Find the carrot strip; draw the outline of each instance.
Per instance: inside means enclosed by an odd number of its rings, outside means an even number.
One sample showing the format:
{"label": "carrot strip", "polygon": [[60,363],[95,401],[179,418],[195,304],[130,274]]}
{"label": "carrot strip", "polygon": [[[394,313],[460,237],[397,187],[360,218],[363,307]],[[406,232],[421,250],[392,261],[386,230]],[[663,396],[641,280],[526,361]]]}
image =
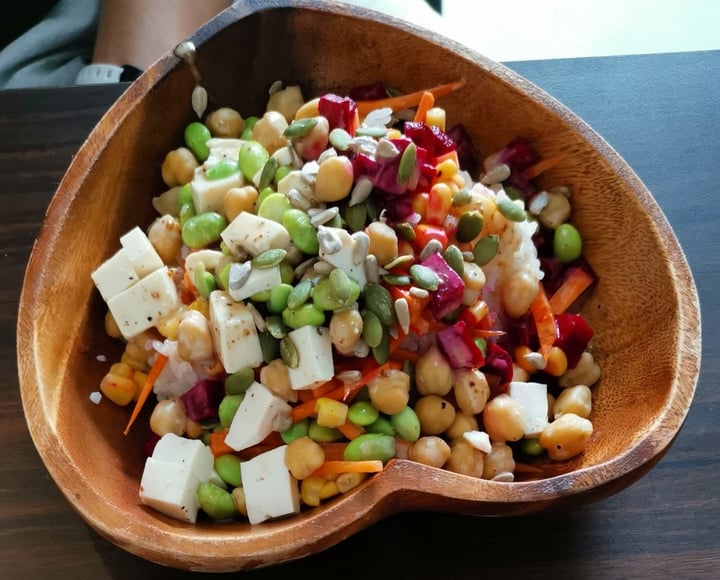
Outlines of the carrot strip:
{"label": "carrot strip", "polygon": [[417,362],[421,356],[419,352],[399,347],[393,350],[392,355],[393,360],[396,360],[401,362],[407,360],[413,362]]}
{"label": "carrot strip", "polygon": [[411,108],[419,104],[425,92],[429,92],[437,99],[463,87],[467,81],[461,79],[450,83],[440,85],[424,90],[388,98],[366,101],[356,101],[359,115],[363,117],[373,110],[388,107],[395,111]]}
{"label": "carrot strip", "polygon": [[127,435],[132,425],[137,418],[142,408],[153,388],[154,383],[164,368],[168,360],[168,356],[158,353],[155,362],[149,372],[142,388],[139,394],[133,411],[124,431],[124,435]]}
{"label": "carrot strip", "polygon": [[572,304],[593,282],[593,277],[583,269],[578,267],[571,271],[561,285],[548,301],[551,309],[554,314],[560,314],[569,308]]}
{"label": "carrot strip", "polygon": [[559,155],[541,160],[533,165],[526,168],[523,172],[523,176],[527,179],[532,179],[556,165],[565,158],[565,155],[561,154]]}
{"label": "carrot strip", "polygon": [[434,95],[428,91],[423,92],[423,93],[417,108],[413,121],[417,123],[418,122],[425,122],[425,118],[428,110],[433,107],[435,100]]}
{"label": "carrot strip", "polygon": [[549,353],[557,338],[557,329],[552,311],[542,284],[538,284],[538,292],[535,298],[531,304],[530,309],[536,328],[540,345],[539,351],[543,358],[547,360]]}
{"label": "carrot strip", "polygon": [[209,438],[209,447],[214,457],[235,452],[235,450],[225,443],[225,438],[228,432],[227,428],[219,431],[211,432]]}
{"label": "carrot strip", "polygon": [[324,452],[325,461],[334,461],[343,460],[345,448],[347,447],[347,442],[329,442],[320,444]]}
{"label": "carrot strip", "polygon": [[345,473],[370,473],[381,472],[383,469],[383,462],[378,460],[340,461],[325,461],[312,475],[331,475]]}
{"label": "carrot strip", "polygon": [[336,379],[332,379],[311,390],[313,397],[317,399],[324,396],[329,392],[337,388],[342,385],[342,382]]}
{"label": "carrot strip", "polygon": [[351,422],[347,421],[344,423],[336,427],[347,439],[351,440],[361,435],[365,432],[364,428]]}

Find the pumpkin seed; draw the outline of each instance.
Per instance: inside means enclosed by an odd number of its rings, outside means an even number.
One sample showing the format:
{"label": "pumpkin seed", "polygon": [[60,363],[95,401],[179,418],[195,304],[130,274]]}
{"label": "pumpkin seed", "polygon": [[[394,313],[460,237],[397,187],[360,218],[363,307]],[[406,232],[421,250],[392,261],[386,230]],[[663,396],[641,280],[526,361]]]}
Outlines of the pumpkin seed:
{"label": "pumpkin seed", "polygon": [[347,151],[349,147],[352,140],[352,136],[348,132],[341,128],[335,128],[330,132],[329,137],[329,141],[332,146],[339,151]]}
{"label": "pumpkin seed", "polygon": [[289,330],[284,324],[281,317],[277,315],[272,315],[267,317],[265,321],[267,332],[274,338],[279,340],[283,338],[288,334]]}
{"label": "pumpkin seed", "polygon": [[463,254],[458,247],[451,243],[446,249],[443,254],[443,257],[450,267],[461,276],[464,274],[464,259]]}
{"label": "pumpkin seed", "polygon": [[379,345],[371,349],[374,358],[379,365],[385,364],[389,358],[389,350],[390,338],[389,333],[384,333],[381,341]]}
{"label": "pumpkin seed", "polygon": [[308,134],[317,124],[317,118],[313,117],[306,118],[295,120],[284,130],[283,135],[291,139],[301,137]]}
{"label": "pumpkin seed", "polygon": [[497,208],[504,217],[513,222],[521,222],[526,220],[526,214],[524,209],[510,199],[504,198],[497,202]]}
{"label": "pumpkin seed", "polygon": [[474,263],[481,267],[487,264],[497,253],[499,246],[499,237],[496,233],[482,238],[475,244],[473,250],[473,259]]}
{"label": "pumpkin seed", "polygon": [[262,191],[264,189],[270,186],[273,179],[279,166],[278,160],[274,157],[270,157],[266,162],[263,167],[258,184],[258,190]]}
{"label": "pumpkin seed", "polygon": [[307,279],[301,281],[295,286],[293,288],[288,296],[287,303],[287,307],[291,309],[295,309],[299,307],[303,304],[310,298],[312,290],[312,282]]}
{"label": "pumpkin seed", "polygon": [[295,344],[288,335],[280,340],[280,355],[284,363],[290,368],[297,368],[299,365],[299,353]]}
{"label": "pumpkin seed", "polygon": [[416,159],[416,146],[414,143],[410,143],[403,152],[401,156],[398,168],[397,181],[398,183],[403,184],[407,183],[411,176],[415,167]]}
{"label": "pumpkin seed", "polygon": [[386,274],[382,276],[384,281],[388,284],[393,285],[408,285],[411,283],[411,279],[409,276],[396,274]]}
{"label": "pumpkin seed", "polygon": [[478,236],[482,230],[483,226],[483,218],[481,213],[476,210],[464,212],[459,219],[456,233],[456,237],[459,242],[464,243],[470,242]]}
{"label": "pumpkin seed", "polygon": [[383,335],[385,332],[381,321],[371,310],[363,309],[361,316],[363,320],[363,324],[362,339],[366,342],[368,346],[372,348],[376,347],[381,343]]}
{"label": "pumpkin seed", "polygon": [[410,276],[417,286],[425,290],[434,291],[438,289],[441,280],[435,272],[429,268],[420,264],[415,264],[410,267],[409,272]]}
{"label": "pumpkin seed", "polygon": [[452,205],[456,207],[463,206],[469,204],[472,199],[472,195],[470,191],[464,188],[453,193],[452,199]]}
{"label": "pumpkin seed", "polygon": [[282,248],[271,248],[261,253],[252,259],[252,266],[257,269],[269,269],[279,264],[283,261],[287,254],[286,250]]}
{"label": "pumpkin seed", "polygon": [[386,288],[376,283],[371,283],[366,285],[364,292],[364,299],[366,308],[375,314],[385,326],[390,326],[394,323],[395,319],[392,296]]}
{"label": "pumpkin seed", "polygon": [[356,232],[362,230],[365,226],[367,218],[367,208],[364,202],[354,205],[349,205],[345,210],[344,215],[345,221],[348,227],[352,232]]}
{"label": "pumpkin seed", "polygon": [[277,340],[271,336],[269,332],[265,331],[266,332],[258,332],[258,337],[260,344],[263,357],[263,361],[267,364],[278,357],[279,351],[279,344]]}
{"label": "pumpkin seed", "polygon": [[406,222],[399,222],[395,227],[397,233],[401,235],[405,239],[409,241],[413,241],[415,239],[416,235],[414,230],[410,224]]}
{"label": "pumpkin seed", "polygon": [[524,198],[523,194],[516,188],[512,186],[506,185],[503,188],[507,196],[512,200],[523,200]]}
{"label": "pumpkin seed", "polygon": [[407,254],[403,254],[396,257],[382,267],[386,270],[390,270],[396,267],[410,263],[414,262],[414,256]]}

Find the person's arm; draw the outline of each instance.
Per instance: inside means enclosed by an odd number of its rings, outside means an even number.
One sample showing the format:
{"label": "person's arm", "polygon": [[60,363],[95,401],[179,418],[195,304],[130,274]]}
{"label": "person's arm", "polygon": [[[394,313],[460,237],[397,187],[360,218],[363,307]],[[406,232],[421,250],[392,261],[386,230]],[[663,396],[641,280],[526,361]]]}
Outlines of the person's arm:
{"label": "person's arm", "polygon": [[103,0],[93,56],[93,63],[102,64],[110,64],[119,66],[130,65],[142,70],[146,69],[166,52],[172,49],[196,29],[231,4],[230,0]]}

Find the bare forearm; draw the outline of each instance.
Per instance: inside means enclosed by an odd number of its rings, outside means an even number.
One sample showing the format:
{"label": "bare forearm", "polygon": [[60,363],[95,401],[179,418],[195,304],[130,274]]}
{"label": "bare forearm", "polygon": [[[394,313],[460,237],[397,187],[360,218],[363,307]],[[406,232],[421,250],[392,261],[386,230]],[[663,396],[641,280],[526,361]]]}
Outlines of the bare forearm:
{"label": "bare forearm", "polygon": [[230,0],[104,0],[101,13],[92,61],[98,63],[122,65],[129,64],[144,70],[166,52],[201,25],[230,4]]}

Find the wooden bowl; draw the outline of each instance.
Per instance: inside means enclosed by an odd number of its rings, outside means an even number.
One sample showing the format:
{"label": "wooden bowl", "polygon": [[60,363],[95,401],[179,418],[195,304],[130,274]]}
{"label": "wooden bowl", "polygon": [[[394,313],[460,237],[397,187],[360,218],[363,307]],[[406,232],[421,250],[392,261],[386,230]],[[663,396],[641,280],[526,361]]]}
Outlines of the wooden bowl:
{"label": "wooden bowl", "polygon": [[565,160],[544,176],[548,183],[565,183],[574,191],[574,221],[583,233],[588,258],[601,280],[583,310],[595,332],[594,352],[604,374],[594,389],[594,435],[585,454],[547,470],[539,480],[508,484],[476,479],[401,460],[392,460],[386,469],[353,492],[298,516],[254,526],[245,523],[188,525],[141,506],[137,492],[144,461],[139,447],[150,432],[141,420],[128,437],[122,435],[129,411],[106,403],[96,406],[89,401],[107,367],[95,357],[120,355],[103,330],[104,307],[89,277],[92,270],[116,250],[119,236],[136,224],[148,225],[152,217],[150,198],[163,190],[159,168],[165,153],[181,143],[183,128],[193,115],[189,96],[196,82],[188,67],[170,52],[134,83],[102,119],[78,153],[54,196],[28,266],[18,315],[18,358],[22,398],[30,432],[47,469],[72,506],[99,534],[131,553],[168,566],[194,570],[226,571],[264,567],[319,552],[388,515],[404,510],[429,510],[481,516],[518,515],[600,499],[621,490],[641,477],[661,458],[676,437],[693,398],[700,362],[700,318],[696,289],[681,248],[654,198],[615,151],[568,109],[508,69],[433,33],[360,9],[310,2],[247,0],[228,9],[193,35],[204,80],[214,102],[250,112],[263,110],[269,85],[276,80],[302,85],[305,95],[381,80],[410,91],[464,77],[468,85],[441,101],[452,121],[463,123],[486,155],[520,134],[536,142],[542,157],[565,153]]}

